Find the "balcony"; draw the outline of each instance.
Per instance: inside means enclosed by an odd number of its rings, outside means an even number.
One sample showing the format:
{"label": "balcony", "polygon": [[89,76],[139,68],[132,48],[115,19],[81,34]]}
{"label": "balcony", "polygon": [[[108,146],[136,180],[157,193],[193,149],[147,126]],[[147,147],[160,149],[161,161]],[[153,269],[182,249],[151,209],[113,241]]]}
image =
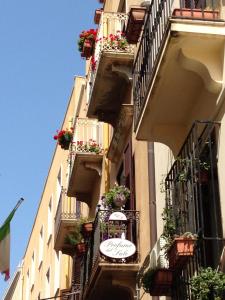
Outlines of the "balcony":
{"label": "balcony", "polygon": [[76,221],[79,216],[76,212],[76,200],[73,198],[69,199],[65,194],[65,193],[64,189],[61,193],[56,213],[55,217],[55,221],[54,236],[55,237],[54,244],[54,249],[57,251],[61,251],[65,254],[72,255],[74,251],[71,251],[71,246],[65,243],[65,239],[68,233],[72,231],[74,227],[74,225]]}
{"label": "balcony", "polygon": [[220,19],[222,8],[213,0],[206,2],[201,0],[197,1],[192,0],[188,1],[175,2],[156,0],[150,8],[147,15],[143,33],[134,65],[133,73],[134,109],[135,130],[137,139],[160,142],[166,144],[177,154],[182,142],[194,120],[207,120],[212,119],[218,108],[218,98],[222,88],[224,36],[223,32],[224,21]]}
{"label": "balcony", "polygon": [[74,137],[69,156],[69,179],[68,184],[67,195],[71,197],[76,197],[78,201],[86,202],[90,207],[92,200],[93,192],[95,185],[98,185],[100,181],[102,172],[102,165],[104,152],[103,147],[103,125],[95,120],[91,120],[84,118],[78,118],[76,124],[75,123]]}
{"label": "balcony", "polygon": [[190,279],[198,273],[200,268],[212,267],[214,269],[219,269],[223,256],[223,249],[225,242],[222,231],[222,224],[217,167],[217,150],[216,133],[219,127],[219,123],[207,122],[195,122],[192,127],[179,153],[178,158],[172,166],[165,179],[166,207],[170,212],[172,224],[175,224],[175,234],[179,236],[186,232],[190,232],[197,235],[198,239],[196,245],[194,255],[188,259],[187,263],[183,269],[175,269],[173,288],[173,299],[192,299],[190,292]]}
{"label": "balcony", "polygon": [[[84,258],[81,270],[81,277],[82,293],[83,299],[97,299],[102,300],[106,298],[110,300],[123,295],[127,299],[132,299],[126,294],[128,289],[129,288],[135,290],[135,279],[138,268],[139,256],[139,212],[135,211],[119,211],[99,210],[94,223],[94,231],[92,236],[88,242],[88,250]],[[115,285],[118,289],[115,296]]]}
{"label": "balcony", "polygon": [[87,86],[88,90],[88,109],[87,116],[90,118],[96,118],[101,121],[109,123],[115,126],[116,120],[121,107],[121,104],[124,103],[124,96],[128,90],[131,90],[130,82],[132,78],[132,68],[134,56],[134,46],[127,44],[122,47],[117,43],[112,43],[109,39],[110,35],[116,35],[120,32],[123,32],[128,17],[127,14],[119,13],[107,13],[103,12],[101,18],[93,59],[96,63],[95,68],[90,67],[88,75],[88,82]]}

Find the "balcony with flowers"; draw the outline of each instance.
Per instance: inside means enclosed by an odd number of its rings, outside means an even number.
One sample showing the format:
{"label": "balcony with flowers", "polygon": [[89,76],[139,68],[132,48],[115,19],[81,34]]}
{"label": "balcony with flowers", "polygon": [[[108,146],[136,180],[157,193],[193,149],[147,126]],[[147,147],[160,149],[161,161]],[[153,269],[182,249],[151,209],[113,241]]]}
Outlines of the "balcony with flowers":
{"label": "balcony with flowers", "polygon": [[[106,193],[101,198],[93,225],[93,232],[86,240],[87,250],[83,257],[83,262],[81,266],[81,291],[83,299],[97,299],[101,300],[106,299],[134,299],[132,293],[135,289],[135,282],[139,264],[139,212],[132,210],[125,210],[125,204],[129,201],[130,191],[124,186],[115,186]],[[129,287],[132,292],[128,292]],[[117,291],[115,295],[115,286]]]}
{"label": "balcony with flowers", "polygon": [[[117,120],[116,120],[122,104],[129,104],[130,97],[126,97],[126,93],[131,90],[130,81],[132,77],[132,68],[134,57],[134,46],[128,43],[124,33],[124,29],[128,18],[127,14],[121,13],[110,13],[102,12],[95,43],[94,51],[90,62],[90,66],[88,74],[87,93],[88,91],[88,109],[87,116],[90,118],[96,118],[100,121],[107,122],[114,126],[116,125]],[[129,98],[129,101],[124,99]]]}
{"label": "balcony with flowers", "polygon": [[86,118],[78,118],[75,125],[74,136],[71,145],[68,159],[69,169],[69,175],[68,184],[67,195],[71,197],[76,197],[79,201],[86,202],[90,207],[92,200],[94,187],[99,184],[101,178],[102,170],[102,165],[104,153],[103,144],[103,125],[96,120],[90,120]]}

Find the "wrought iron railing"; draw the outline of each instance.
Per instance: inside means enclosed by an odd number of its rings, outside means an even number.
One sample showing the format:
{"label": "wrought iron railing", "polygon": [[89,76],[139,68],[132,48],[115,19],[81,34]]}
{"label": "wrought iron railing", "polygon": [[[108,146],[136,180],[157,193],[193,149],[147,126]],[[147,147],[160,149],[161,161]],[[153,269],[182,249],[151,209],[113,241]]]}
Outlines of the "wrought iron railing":
{"label": "wrought iron railing", "polygon": [[182,270],[175,270],[175,280],[173,289],[173,299],[184,300],[188,300],[193,299],[190,292],[190,279],[198,272],[199,268],[209,266],[215,269],[218,268],[224,243],[222,232],[222,224],[218,183],[217,164],[217,148],[216,135],[218,128],[218,124],[211,122],[195,122],[177,158],[167,176],[165,182],[166,204],[166,208],[169,212],[169,217],[174,227],[174,234],[181,235],[187,232],[198,235],[197,244],[194,256],[190,258],[188,263],[184,266]]}
{"label": "wrought iron railing", "polygon": [[75,220],[79,218],[80,216],[80,212],[75,211],[77,210],[76,199],[67,197],[64,189],[62,187],[62,189],[59,200],[55,217],[55,239],[57,238],[60,225],[63,221],[71,220]]}
{"label": "wrought iron railing", "polygon": [[134,107],[134,124],[136,128],[146,101],[152,79],[159,60],[160,55],[164,45],[170,25],[169,21],[171,17],[176,18],[198,19],[205,20],[219,20],[219,11],[218,2],[214,0],[207,1],[207,6],[205,0],[181,0],[177,1],[165,0],[153,0],[148,10],[143,31],[142,37],[140,42],[133,69],[133,81]]}
{"label": "wrought iron railing", "polygon": [[119,34],[124,31],[125,25],[128,18],[128,15],[124,13],[108,12],[102,12],[95,45],[95,48],[92,60],[94,64],[90,64],[87,81],[88,96],[88,102],[90,101],[95,80],[97,71],[99,66],[99,62],[102,54],[105,53],[127,53],[134,54],[134,46],[127,44],[126,47],[118,47],[117,43],[111,43],[108,39],[110,35],[115,35]]}
{"label": "wrought iron railing", "polygon": [[[94,223],[94,229],[93,233],[91,237],[88,241],[88,249],[86,254],[83,260],[83,264],[81,270],[81,285],[84,289],[89,282],[90,278],[96,270],[98,266],[98,264],[102,262],[110,264],[114,263],[123,264],[132,264],[138,262],[139,258],[139,246],[138,242],[139,230],[139,211],[131,211],[127,210],[121,211],[127,219],[123,220],[112,221],[110,217],[113,211],[109,210],[98,210]],[[136,250],[134,254],[126,258],[116,258],[108,257],[100,252],[100,243],[113,238],[120,238],[125,239],[131,242],[136,246]]]}
{"label": "wrought iron railing", "polygon": [[64,300],[81,300],[81,293],[80,286],[79,284],[75,284],[74,286],[73,284],[71,289],[66,289],[61,291],[61,299]]}

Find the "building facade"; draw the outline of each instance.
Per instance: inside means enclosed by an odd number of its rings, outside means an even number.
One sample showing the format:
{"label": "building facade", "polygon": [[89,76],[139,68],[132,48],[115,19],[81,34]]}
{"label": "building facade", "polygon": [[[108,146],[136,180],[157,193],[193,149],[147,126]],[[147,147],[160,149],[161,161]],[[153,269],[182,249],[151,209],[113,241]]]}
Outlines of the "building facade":
{"label": "building facade", "polygon": [[[224,78],[225,37],[224,6],[217,1],[171,1],[102,0],[102,9],[94,13],[98,29],[94,42],[86,41],[80,52],[87,58],[86,77],[76,77],[62,129],[74,127],[73,137],[67,150],[59,144],[56,148],[22,266],[22,300],[58,297],[67,300],[102,300],[121,299],[126,300],[171,299],[186,300],[199,299],[196,291],[195,278],[201,279],[202,272],[209,272],[218,281],[217,275],[224,280],[225,264],[225,221],[224,165],[225,161]],[[225,284],[219,289],[214,283],[206,294],[205,299],[224,299]],[[92,220],[92,231],[84,233],[84,216]],[[129,198],[125,199],[124,186],[129,190]],[[84,244],[83,252],[78,250],[77,244]],[[114,196],[116,187],[120,189],[119,197]]]}

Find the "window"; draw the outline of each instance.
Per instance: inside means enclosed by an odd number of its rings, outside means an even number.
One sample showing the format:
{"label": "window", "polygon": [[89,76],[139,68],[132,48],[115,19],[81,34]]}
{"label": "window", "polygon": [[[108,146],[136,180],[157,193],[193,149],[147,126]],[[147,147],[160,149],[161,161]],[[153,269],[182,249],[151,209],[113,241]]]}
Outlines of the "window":
{"label": "window", "polygon": [[52,224],[53,220],[52,215],[52,197],[51,197],[49,202],[48,209],[48,243],[50,239],[50,238],[52,234]]}
{"label": "window", "polygon": [[45,285],[45,295],[46,297],[50,297],[50,269],[49,267],[46,273],[46,275],[45,282],[46,280]]}
{"label": "window", "polygon": [[34,251],[32,255],[31,268],[31,286],[33,286],[35,281],[35,254]]}
{"label": "window", "polygon": [[39,267],[40,269],[43,259],[43,249],[44,245],[43,236],[43,227],[42,225],[39,235]]}
{"label": "window", "polygon": [[56,211],[57,209],[57,208],[61,194],[62,186],[62,172],[60,167],[60,169],[57,177],[56,190]]}
{"label": "window", "polygon": [[60,282],[60,252],[56,252],[55,250],[55,262],[54,277],[55,277],[54,280],[54,291],[55,293],[58,289],[60,284],[59,280]]}
{"label": "window", "polygon": [[30,279],[29,268],[26,275],[26,300],[29,300],[30,296],[29,298],[30,294]]}

